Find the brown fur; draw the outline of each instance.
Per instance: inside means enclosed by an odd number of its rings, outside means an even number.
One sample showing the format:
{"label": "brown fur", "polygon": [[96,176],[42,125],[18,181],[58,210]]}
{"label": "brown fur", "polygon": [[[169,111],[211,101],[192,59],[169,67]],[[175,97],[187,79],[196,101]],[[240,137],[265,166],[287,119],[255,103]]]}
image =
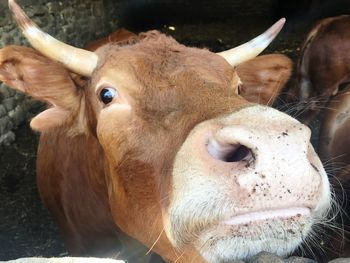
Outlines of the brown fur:
{"label": "brown fur", "polygon": [[[350,127],[349,110],[349,100],[350,90],[349,92],[350,85],[348,85],[344,92],[339,93],[338,95],[331,99],[327,106],[329,109],[325,113],[322,125],[320,131],[319,145],[320,153],[320,157],[326,160],[331,160],[335,157],[335,161],[343,164],[350,164],[350,154],[349,149],[350,137],[348,136],[348,132]],[[343,181],[349,181],[346,183],[350,183],[350,179],[342,180]]]}
{"label": "brown fur", "polygon": [[[350,43],[350,35],[349,31],[350,23],[350,16],[345,15],[336,17],[324,19],[315,25],[308,35],[303,47],[298,65],[297,74],[297,84],[295,87],[294,95],[303,102],[307,108],[302,117],[305,122],[311,122],[318,112],[320,108],[324,106],[330,97],[336,95],[340,87],[344,84],[350,81],[350,56],[348,51]],[[302,96],[301,83],[306,80],[309,81],[308,94]],[[307,66],[306,72],[302,72],[303,65]]]}
{"label": "brown fur", "polygon": [[[248,101],[265,105],[271,105],[280,94],[281,90],[289,79],[291,74],[292,62],[288,57],[280,54],[271,54],[267,55],[264,55],[248,61],[238,66],[236,70],[242,82],[242,86],[240,88],[240,95],[247,99]],[[271,77],[271,72],[276,72],[275,76]]]}
{"label": "brown fur", "polygon": [[[344,200],[340,200],[344,211],[344,215],[340,223],[344,227],[344,231],[345,232],[334,236],[336,240],[332,240],[332,246],[337,256],[346,257],[350,257],[350,237],[349,233],[350,220],[348,216],[350,211],[350,206],[346,199],[349,194],[350,176],[349,178],[350,168],[350,152],[349,148],[350,142],[349,132],[350,128],[350,117],[349,113],[350,97],[350,85],[346,85],[348,86],[341,92],[332,98],[327,105],[323,121],[321,126],[319,140],[319,153],[323,161],[328,163],[330,172],[333,176],[331,177],[337,196],[345,198]],[[345,236],[340,236],[342,234]]]}
{"label": "brown fur", "polygon": [[[29,48],[13,46],[9,46],[2,49],[0,55],[1,66],[0,71],[0,79],[8,85],[22,92],[24,92],[40,100],[48,102],[52,108],[42,113],[32,120],[32,128],[36,130],[44,130],[44,129],[63,125],[69,123],[71,129],[73,125],[70,122],[77,116],[79,104],[75,103],[82,97],[81,91],[76,88],[69,75],[69,72],[59,64],[52,61],[40,55],[35,51]],[[50,118],[46,115],[54,115],[56,118]],[[39,120],[43,123],[45,123],[45,127],[42,127]],[[50,112],[52,114],[46,114]]]}
{"label": "brown fur", "polygon": [[106,37],[97,40],[92,42],[88,43],[84,48],[91,51],[94,51],[100,47],[108,43],[119,43],[126,42],[131,43],[135,37],[136,38],[138,37],[133,33],[125,29],[121,28],[113,32]]}
{"label": "brown fur", "polygon": [[[0,78],[12,87],[58,106],[56,112],[47,112],[46,118],[38,119],[36,126],[42,131],[38,154],[38,186],[43,200],[60,225],[70,252],[76,255],[89,255],[110,252],[117,247],[119,230],[138,240],[170,262],[191,262],[204,262],[190,245],[180,253],[173,248],[163,231],[162,210],[166,208],[171,194],[171,171],[175,154],[193,127],[203,121],[235,111],[250,104],[244,98],[237,95],[238,77],[234,69],[221,57],[206,50],[186,47],[154,30],[140,35],[137,41],[128,45],[108,44],[98,49],[99,64],[87,86],[78,88],[74,86],[70,76],[60,65],[52,62],[30,49],[21,47],[8,47],[0,50]],[[96,90],[100,79],[107,76],[118,91],[120,98],[111,105],[126,103],[131,106],[131,110],[117,110],[100,102]],[[274,83],[284,84],[279,78],[291,68],[288,60],[285,66],[270,66],[263,75]],[[59,117],[59,121],[52,121],[59,111],[70,113]],[[52,81],[43,81],[43,76],[50,74]],[[279,86],[267,89],[267,93],[279,90]],[[266,98],[275,98],[274,94],[267,94]],[[249,69],[243,79],[249,79]],[[263,68],[260,63],[254,70]],[[269,57],[264,60],[269,65]],[[255,86],[249,83],[246,88]]]}

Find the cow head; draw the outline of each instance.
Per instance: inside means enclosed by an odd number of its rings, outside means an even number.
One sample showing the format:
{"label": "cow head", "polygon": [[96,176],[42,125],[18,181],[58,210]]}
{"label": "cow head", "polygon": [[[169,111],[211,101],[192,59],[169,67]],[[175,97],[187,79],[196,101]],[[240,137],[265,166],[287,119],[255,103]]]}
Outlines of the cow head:
{"label": "cow head", "polygon": [[[283,25],[283,20],[278,22],[265,33],[248,43],[217,55],[207,50],[185,47],[171,38],[154,31],[142,34],[132,43],[106,45],[93,52],[78,49],[66,45],[39,30],[26,16],[14,1],[9,0],[10,5],[21,28],[33,46],[46,56],[61,63],[54,62],[31,49],[18,47],[7,47],[0,51],[0,79],[12,87],[49,102],[52,107],[33,119],[31,124],[34,129],[47,133],[53,128],[66,129],[68,137],[80,134],[96,137],[103,148],[106,160],[105,169],[110,205],[115,223],[126,233],[139,240],[169,261],[186,262],[227,262],[234,259],[248,257],[263,250],[285,255],[295,249],[311,231],[312,225],[323,219],[330,205],[330,191],[326,174],[310,143],[310,130],[294,119],[269,107],[251,103],[239,95],[241,83],[234,66],[257,55],[274,37]],[[258,75],[278,84],[282,83],[280,70],[290,71],[289,61],[283,68],[255,72],[246,70],[241,75]],[[65,68],[89,78],[88,84],[82,88],[76,86]],[[245,96],[249,94],[248,86],[243,83]],[[263,92],[276,92],[275,88]]]}

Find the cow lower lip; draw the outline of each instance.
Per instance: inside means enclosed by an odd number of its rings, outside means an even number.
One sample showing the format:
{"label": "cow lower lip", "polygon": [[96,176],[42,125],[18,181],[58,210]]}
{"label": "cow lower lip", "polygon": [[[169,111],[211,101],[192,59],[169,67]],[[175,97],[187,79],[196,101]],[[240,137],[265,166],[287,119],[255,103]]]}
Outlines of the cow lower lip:
{"label": "cow lower lip", "polygon": [[240,225],[260,221],[271,219],[282,219],[294,217],[298,217],[308,215],[310,214],[310,209],[306,207],[290,207],[292,208],[277,209],[254,212],[237,215],[229,219],[224,221],[223,223],[227,225]]}

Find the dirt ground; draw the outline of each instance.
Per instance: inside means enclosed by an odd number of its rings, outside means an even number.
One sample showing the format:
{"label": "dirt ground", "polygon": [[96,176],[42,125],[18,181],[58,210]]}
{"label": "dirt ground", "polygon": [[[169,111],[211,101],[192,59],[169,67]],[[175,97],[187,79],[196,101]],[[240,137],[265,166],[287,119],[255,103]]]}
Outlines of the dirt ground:
{"label": "dirt ground", "polygon": [[48,213],[41,203],[36,187],[35,172],[36,151],[38,139],[38,134],[33,133],[26,122],[16,130],[16,142],[10,146],[0,149],[0,236],[0,260],[7,260],[20,257],[35,256],[61,256],[66,254],[65,249],[58,233],[58,230]]}
{"label": "dirt ground", "polygon": [[[34,256],[62,256],[67,254],[54,222],[43,206],[38,195],[35,180],[35,164],[38,135],[30,130],[28,123],[25,123],[16,130],[16,142],[8,147],[0,148],[0,260],[7,260],[21,257]],[[172,35],[182,43],[193,46],[204,47],[217,51],[232,47],[248,40],[271,25],[271,20],[265,19],[257,20],[246,18],[237,18],[227,22],[223,21],[214,23],[179,25],[173,24],[164,26],[158,29]],[[268,53],[276,51],[287,55],[296,61],[299,52],[299,48],[304,36],[307,26],[295,30],[291,27],[279,37],[266,52]]]}

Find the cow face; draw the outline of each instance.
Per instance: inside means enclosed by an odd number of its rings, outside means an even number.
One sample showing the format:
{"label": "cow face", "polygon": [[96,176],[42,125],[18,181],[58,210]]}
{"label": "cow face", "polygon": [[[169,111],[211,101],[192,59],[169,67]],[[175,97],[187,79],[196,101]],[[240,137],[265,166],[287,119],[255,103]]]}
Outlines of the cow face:
{"label": "cow face", "polygon": [[[0,53],[1,69],[0,78],[13,87],[50,102],[52,107],[34,119],[31,126],[48,134],[53,127],[67,130],[67,135],[84,134],[97,137],[105,156],[105,176],[108,189],[109,202],[116,225],[126,233],[142,242],[169,261],[224,262],[251,256],[262,250],[285,255],[295,249],[310,232],[313,224],[323,220],[330,204],[329,183],[323,168],[309,141],[310,133],[309,129],[294,119],[271,108],[251,103],[239,95],[240,80],[232,64],[243,51],[218,55],[205,50],[185,47],[174,40],[156,32],[148,32],[127,45],[111,44],[104,46],[92,54],[75,49],[69,50],[89,61],[86,68],[76,61],[67,60],[67,54],[62,61],[69,69],[79,68],[78,73],[91,76],[87,86],[79,89],[75,86],[66,70],[60,65],[30,50],[16,47],[9,47]],[[28,38],[34,38],[33,45],[40,49],[44,43],[36,41],[43,33],[31,24],[14,2],[10,2]],[[280,71],[272,70],[263,74],[274,83],[280,83]],[[38,78],[50,67],[52,75],[58,74],[60,78]],[[65,97],[51,91],[56,84],[64,91]],[[262,76],[261,71],[246,71],[245,74]],[[45,35],[44,40],[61,45]],[[46,48],[43,53],[55,59]],[[289,71],[288,64],[284,64],[284,70]]]}

